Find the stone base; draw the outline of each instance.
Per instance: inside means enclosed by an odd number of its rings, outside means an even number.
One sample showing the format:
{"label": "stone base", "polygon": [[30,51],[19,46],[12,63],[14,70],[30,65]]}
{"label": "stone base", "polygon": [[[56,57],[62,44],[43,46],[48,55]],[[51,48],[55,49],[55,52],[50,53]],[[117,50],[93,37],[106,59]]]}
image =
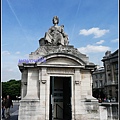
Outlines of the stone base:
{"label": "stone base", "polygon": [[98,100],[92,97],[90,99],[90,96],[88,100],[86,97],[86,99],[82,101],[82,104],[86,107],[84,107],[86,112],[84,113],[86,114],[80,114],[76,115],[76,120],[107,120],[107,111],[106,107],[100,106],[99,107]]}
{"label": "stone base", "polygon": [[[46,109],[41,106],[40,108],[40,100],[21,100],[20,103],[19,109],[19,113],[18,120],[47,120],[46,117],[45,110]],[[104,118],[104,120],[107,120],[107,115],[101,111],[103,108],[105,112],[105,109],[101,106],[99,106],[97,99],[95,102],[95,98],[93,101],[89,99],[89,101],[85,99],[84,101],[81,101],[81,106],[79,111],[76,111],[74,120],[103,120],[103,116]]]}
{"label": "stone base", "polygon": [[40,116],[39,112],[40,114],[40,101],[38,100],[34,101],[36,100],[32,101],[34,100],[27,101],[29,100],[21,100],[20,103],[19,109],[19,113],[18,120],[43,120],[43,118],[44,117]]}
{"label": "stone base", "polygon": [[77,116],[76,114],[76,119],[74,120],[100,120],[100,118],[95,118],[93,115],[89,114],[85,115],[87,114],[81,115],[83,114],[78,114]]}
{"label": "stone base", "polygon": [[100,114],[98,100],[94,99],[96,98],[91,97],[92,99],[89,98],[89,99],[82,100],[81,103],[83,107],[84,105],[84,110],[85,112],[84,113],[86,114],[76,114],[75,117],[76,115],[76,120],[100,120]]}
{"label": "stone base", "polygon": [[107,115],[107,108],[103,106],[99,106],[100,114],[100,120],[108,120]]}

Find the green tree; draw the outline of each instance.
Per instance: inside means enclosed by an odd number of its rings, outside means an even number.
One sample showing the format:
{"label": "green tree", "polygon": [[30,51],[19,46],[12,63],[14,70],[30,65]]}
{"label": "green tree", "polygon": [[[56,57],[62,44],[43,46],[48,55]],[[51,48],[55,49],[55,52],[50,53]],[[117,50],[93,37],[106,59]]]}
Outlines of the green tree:
{"label": "green tree", "polygon": [[16,96],[21,96],[21,80],[17,80],[14,79],[10,80],[6,82],[2,82],[2,97],[7,97],[5,96],[10,95],[12,99],[16,99]]}

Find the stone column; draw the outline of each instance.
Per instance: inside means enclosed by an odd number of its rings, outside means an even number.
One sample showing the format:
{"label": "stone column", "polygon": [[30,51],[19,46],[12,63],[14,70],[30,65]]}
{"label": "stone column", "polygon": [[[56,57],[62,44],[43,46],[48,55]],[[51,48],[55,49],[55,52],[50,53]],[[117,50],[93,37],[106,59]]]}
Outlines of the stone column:
{"label": "stone column", "polygon": [[103,106],[99,106],[100,116],[100,120],[107,120],[107,108]]}
{"label": "stone column", "polygon": [[[92,95],[92,82],[93,84],[92,72],[90,75],[90,93],[89,91],[90,95],[91,97]],[[88,93],[88,95],[89,95],[89,94]]]}
{"label": "stone column", "polygon": [[71,88],[72,94],[71,99],[71,103],[72,109],[71,107],[72,113],[72,120],[75,120],[75,87],[74,76],[72,74],[71,79]]}
{"label": "stone column", "polygon": [[49,105],[50,93],[50,76],[47,76],[46,89],[46,120],[49,120],[49,108],[50,110]]}
{"label": "stone column", "polygon": [[111,71],[112,75],[111,73],[112,78],[111,76],[112,82],[113,83],[115,83],[114,76],[114,71],[113,64],[111,64]]}
{"label": "stone column", "polygon": [[74,79],[75,89],[75,118],[76,120],[80,120],[81,106],[81,87],[80,89],[81,84],[81,80],[80,69],[75,69]]}
{"label": "stone column", "polygon": [[30,69],[28,69],[28,73],[27,84],[27,93],[25,97],[22,99],[31,100],[38,100],[39,99],[38,96],[38,91],[37,87],[38,81],[38,70]]}
{"label": "stone column", "polygon": [[[109,84],[108,81],[109,83],[108,78],[107,65],[109,64],[105,63],[105,78],[107,83],[104,84],[108,85]],[[108,87],[107,88],[108,90]],[[108,94],[108,93],[107,92],[107,94]]]}
{"label": "stone column", "polygon": [[[46,84],[47,80],[47,73],[46,68],[42,68],[41,70],[41,74],[40,87],[40,117],[41,119],[39,120],[46,120],[46,92],[47,92],[46,89],[47,89],[46,86],[47,82]],[[47,94],[48,94],[49,93],[47,93]],[[48,105],[48,104],[47,103],[47,105]]]}
{"label": "stone column", "polygon": [[[19,112],[18,120],[38,120],[40,118],[39,115],[40,112],[39,111],[40,106],[39,105],[38,90],[38,70],[36,69],[29,68],[28,71],[28,73],[24,72],[23,74],[23,78],[25,78],[25,75],[27,79],[27,92],[25,97],[22,97],[24,98],[20,101]],[[27,77],[26,75],[27,74]]]}
{"label": "stone column", "polygon": [[22,76],[21,79],[22,77],[21,82],[21,99],[25,97],[27,92],[27,70],[23,70],[22,72]]}

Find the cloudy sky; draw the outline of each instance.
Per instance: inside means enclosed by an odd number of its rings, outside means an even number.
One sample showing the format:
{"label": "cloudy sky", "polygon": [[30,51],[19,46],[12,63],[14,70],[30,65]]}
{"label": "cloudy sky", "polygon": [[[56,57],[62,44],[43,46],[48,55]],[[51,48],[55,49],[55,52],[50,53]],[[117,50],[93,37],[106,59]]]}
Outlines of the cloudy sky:
{"label": "cloudy sky", "polygon": [[118,0],[2,0],[2,81],[7,81],[11,79],[17,79],[17,80],[21,79],[21,74],[18,68],[18,59],[28,59],[28,55],[36,50],[39,46],[38,40],[44,36],[44,35],[52,25],[52,20],[53,16],[58,16],[60,21],[58,25],[64,25],[64,31],[68,34],[69,38],[70,45],[74,45],[80,52],[85,54],[89,57],[89,61],[97,65],[103,66],[101,60],[108,49],[112,52],[116,51],[118,48]]}

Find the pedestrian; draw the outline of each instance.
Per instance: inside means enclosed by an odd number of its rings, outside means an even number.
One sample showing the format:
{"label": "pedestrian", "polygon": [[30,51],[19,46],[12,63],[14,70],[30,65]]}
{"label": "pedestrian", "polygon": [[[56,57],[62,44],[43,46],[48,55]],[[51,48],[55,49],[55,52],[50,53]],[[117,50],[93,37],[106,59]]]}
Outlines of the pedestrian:
{"label": "pedestrian", "polygon": [[5,97],[3,97],[2,104],[2,118],[5,118],[5,99],[6,101]]}
{"label": "pedestrian", "polygon": [[106,96],[104,99],[104,102],[107,102]]}
{"label": "pedestrian", "polygon": [[13,104],[11,99],[10,98],[8,94],[7,97],[5,101],[5,119],[8,119],[10,116],[10,107],[12,106],[13,109]]}
{"label": "pedestrian", "polygon": [[102,103],[102,100],[99,94],[98,101],[100,103]]}

